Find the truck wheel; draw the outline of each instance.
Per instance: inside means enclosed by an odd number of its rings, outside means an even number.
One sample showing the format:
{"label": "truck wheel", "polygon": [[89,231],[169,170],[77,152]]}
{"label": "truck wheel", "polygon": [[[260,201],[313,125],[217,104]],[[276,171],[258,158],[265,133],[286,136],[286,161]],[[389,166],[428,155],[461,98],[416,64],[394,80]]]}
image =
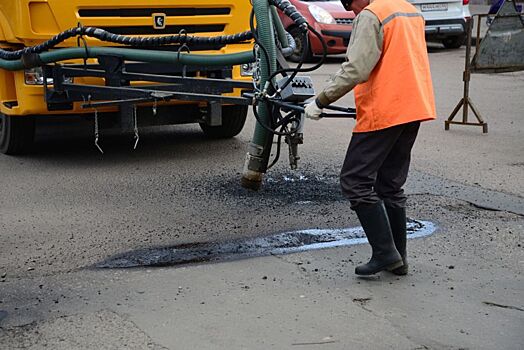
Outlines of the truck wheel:
{"label": "truck wheel", "polygon": [[218,126],[210,126],[200,122],[200,126],[206,136],[212,138],[231,138],[239,134],[243,128],[246,120],[248,110],[248,106],[222,106],[222,125]]}
{"label": "truck wheel", "polygon": [[34,140],[35,124],[34,116],[24,116],[18,117],[8,116],[0,113],[0,152],[4,154],[13,155],[17,155],[27,153],[31,149]]}
{"label": "truck wheel", "polygon": [[[292,55],[289,56],[288,59],[293,62],[300,62],[302,57],[302,53],[305,48],[305,44],[303,38],[302,32],[297,28],[290,28],[289,32],[294,39],[296,43],[296,47]],[[312,53],[310,45],[308,48],[308,53],[307,51],[305,62],[312,62],[316,60]]]}
{"label": "truck wheel", "polygon": [[459,36],[454,36],[448,37],[442,40],[442,42],[445,48],[451,49],[455,49],[459,48],[464,44],[466,40],[465,36],[461,35]]}

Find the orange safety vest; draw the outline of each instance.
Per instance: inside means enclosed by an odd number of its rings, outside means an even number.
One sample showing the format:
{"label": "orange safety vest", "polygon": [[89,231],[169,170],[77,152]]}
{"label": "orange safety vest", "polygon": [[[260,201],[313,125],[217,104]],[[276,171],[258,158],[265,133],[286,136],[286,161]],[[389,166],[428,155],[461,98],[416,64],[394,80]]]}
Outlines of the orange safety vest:
{"label": "orange safety vest", "polygon": [[430,69],[425,38],[425,23],[423,17],[411,4],[404,0],[375,0],[365,8],[375,14],[381,23],[383,30],[383,43],[381,57],[366,82],[357,85],[354,90],[357,113],[357,122],[353,132],[365,132],[379,130],[401,124],[417,121],[431,120],[436,118],[436,113]]}

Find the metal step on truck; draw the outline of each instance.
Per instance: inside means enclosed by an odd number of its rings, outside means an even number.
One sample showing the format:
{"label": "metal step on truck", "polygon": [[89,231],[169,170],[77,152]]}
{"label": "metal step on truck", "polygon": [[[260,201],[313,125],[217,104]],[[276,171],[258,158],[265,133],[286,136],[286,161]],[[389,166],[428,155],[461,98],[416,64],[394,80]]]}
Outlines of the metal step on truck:
{"label": "metal step on truck", "polygon": [[[138,128],[146,126],[192,123],[199,123],[204,133],[212,138],[228,138],[237,135],[243,129],[248,109],[247,102],[239,98],[243,92],[252,90],[252,62],[226,59],[253,49],[253,39],[247,34],[252,7],[249,1],[221,0],[0,0],[0,127],[0,153],[14,155],[30,152],[34,139],[36,119],[62,115],[61,120],[81,116],[91,120],[97,145],[99,129],[117,128],[138,138]],[[208,63],[204,55],[213,55],[217,59]],[[122,53],[117,49],[126,47]]]}

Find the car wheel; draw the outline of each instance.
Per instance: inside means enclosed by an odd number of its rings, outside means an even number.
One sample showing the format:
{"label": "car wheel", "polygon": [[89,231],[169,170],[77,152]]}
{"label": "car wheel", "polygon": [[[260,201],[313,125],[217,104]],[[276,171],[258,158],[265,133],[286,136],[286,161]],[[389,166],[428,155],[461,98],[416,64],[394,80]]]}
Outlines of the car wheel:
{"label": "car wheel", "polygon": [[222,106],[222,125],[218,126],[210,126],[204,123],[200,123],[200,126],[206,136],[212,138],[231,138],[239,134],[243,128],[246,120],[248,110],[248,106]]}
{"label": "car wheel", "polygon": [[442,40],[442,42],[445,48],[451,49],[455,49],[459,48],[464,44],[466,40],[465,36],[461,35],[459,36],[454,36],[448,37]]}
{"label": "car wheel", "polygon": [[[293,62],[299,62],[302,58],[303,50],[305,49],[306,45],[304,42],[303,34],[299,29],[295,27],[290,29],[289,32],[294,39],[296,44],[296,47],[292,55],[289,56],[288,59]],[[305,58],[305,62],[312,62],[316,60],[312,53],[310,46],[308,44],[307,51]]]}
{"label": "car wheel", "polygon": [[18,117],[8,116],[0,113],[0,152],[4,154],[13,155],[17,155],[27,153],[32,147],[34,141],[35,121],[33,116],[24,116]]}

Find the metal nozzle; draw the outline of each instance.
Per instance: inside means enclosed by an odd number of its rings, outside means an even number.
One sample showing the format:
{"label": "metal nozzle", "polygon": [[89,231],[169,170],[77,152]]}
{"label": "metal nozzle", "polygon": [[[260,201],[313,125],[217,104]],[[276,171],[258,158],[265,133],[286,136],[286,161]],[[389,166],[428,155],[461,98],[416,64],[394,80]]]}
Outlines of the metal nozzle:
{"label": "metal nozzle", "polygon": [[252,190],[257,191],[261,188],[264,171],[264,161],[262,156],[263,148],[252,143],[249,146],[249,150],[246,156],[243,172],[241,179],[241,187]]}

